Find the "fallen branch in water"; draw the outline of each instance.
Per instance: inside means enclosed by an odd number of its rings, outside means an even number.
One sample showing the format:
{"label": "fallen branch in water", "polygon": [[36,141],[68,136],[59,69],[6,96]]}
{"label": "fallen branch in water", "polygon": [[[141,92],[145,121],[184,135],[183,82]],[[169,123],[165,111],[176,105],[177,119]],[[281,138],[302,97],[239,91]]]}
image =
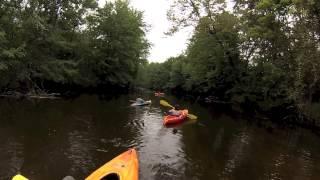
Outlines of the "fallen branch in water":
{"label": "fallen branch in water", "polygon": [[28,98],[43,99],[60,99],[60,97],[54,96],[49,96],[51,95],[48,96],[44,95],[46,96],[40,95],[31,95],[29,96],[25,96]]}
{"label": "fallen branch in water", "polygon": [[15,92],[9,91],[11,92],[7,92],[3,94],[0,94],[0,97],[15,98],[25,98],[42,99],[59,99],[61,95],[57,93],[43,93],[39,94],[31,93],[24,94],[19,92]]}
{"label": "fallen branch in water", "polygon": [[95,150],[99,152],[103,152],[107,153],[109,151],[102,149],[97,149]]}

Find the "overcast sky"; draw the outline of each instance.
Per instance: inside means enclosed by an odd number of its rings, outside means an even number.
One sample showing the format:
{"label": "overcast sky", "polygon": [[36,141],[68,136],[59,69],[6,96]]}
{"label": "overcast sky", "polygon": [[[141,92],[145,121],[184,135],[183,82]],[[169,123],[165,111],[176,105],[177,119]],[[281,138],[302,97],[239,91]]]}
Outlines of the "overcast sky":
{"label": "overcast sky", "polygon": [[148,59],[149,61],[156,62],[162,62],[166,60],[166,59],[170,57],[179,55],[186,48],[187,44],[187,40],[192,34],[192,30],[188,30],[186,29],[173,35],[174,36],[167,36],[163,33],[169,30],[170,24],[166,17],[167,11],[170,7],[170,0],[131,0],[131,3],[134,8],[144,11],[144,19],[147,24],[151,26],[149,32],[147,32],[147,38],[151,43],[152,45]]}
{"label": "overcast sky", "polygon": [[[185,29],[177,33],[172,36],[167,36],[163,34],[170,28],[170,23],[167,19],[167,11],[170,7],[172,0],[130,0],[132,6],[137,9],[144,12],[144,20],[150,27],[147,33],[147,38],[152,45],[148,59],[151,62],[161,62],[165,61],[168,57],[176,56],[180,54],[186,49],[188,41],[192,34],[192,28]],[[104,5],[106,1],[111,1],[109,0],[99,0],[99,5],[102,6]]]}
{"label": "overcast sky", "polygon": [[[172,36],[167,36],[163,34],[169,29],[170,25],[169,21],[167,19],[166,13],[170,6],[172,0],[130,0],[130,4],[135,8],[139,10],[144,12],[144,21],[150,26],[147,34],[147,38],[152,45],[148,59],[151,62],[164,62],[167,58],[178,55],[185,50],[187,45],[187,41],[191,36],[192,30],[189,28],[177,33]],[[107,0],[99,0],[99,5],[103,6]]]}

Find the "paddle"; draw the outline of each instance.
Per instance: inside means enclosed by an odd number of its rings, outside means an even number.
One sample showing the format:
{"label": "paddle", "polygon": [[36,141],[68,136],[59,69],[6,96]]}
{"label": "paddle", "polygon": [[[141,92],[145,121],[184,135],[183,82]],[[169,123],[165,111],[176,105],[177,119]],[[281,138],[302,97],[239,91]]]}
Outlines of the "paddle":
{"label": "paddle", "polygon": [[[173,106],[166,101],[164,100],[160,100],[160,103],[161,105],[169,107],[174,108]],[[187,113],[189,114],[186,116],[190,119],[194,120],[197,119],[197,116],[196,116],[192,114]]]}

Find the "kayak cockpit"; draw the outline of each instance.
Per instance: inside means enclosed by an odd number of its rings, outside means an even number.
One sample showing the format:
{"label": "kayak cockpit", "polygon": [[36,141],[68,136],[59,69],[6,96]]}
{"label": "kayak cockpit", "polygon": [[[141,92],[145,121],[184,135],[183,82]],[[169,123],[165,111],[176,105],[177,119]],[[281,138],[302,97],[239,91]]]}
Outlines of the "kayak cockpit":
{"label": "kayak cockpit", "polygon": [[120,178],[118,174],[116,173],[111,173],[107,175],[100,180],[120,180]]}

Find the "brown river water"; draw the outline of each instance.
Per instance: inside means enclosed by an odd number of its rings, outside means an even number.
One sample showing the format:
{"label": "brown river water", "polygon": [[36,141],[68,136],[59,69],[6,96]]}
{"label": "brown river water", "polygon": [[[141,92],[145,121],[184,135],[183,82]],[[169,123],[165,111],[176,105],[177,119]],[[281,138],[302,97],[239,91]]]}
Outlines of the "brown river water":
{"label": "brown river water", "polygon": [[83,95],[77,98],[70,100],[59,99],[55,100],[30,100],[0,99],[0,180],[5,180],[20,172],[31,180],[60,180],[68,174],[78,180],[83,179],[100,166],[114,157],[132,147],[136,147],[139,157],[140,168],[139,172],[141,180],[180,180],[251,179],[294,179],[298,180],[311,179],[320,179],[320,137],[308,131],[299,129],[290,130],[286,129],[275,129],[271,131],[251,123],[246,118],[223,112],[217,109],[204,107],[196,103],[192,104],[188,102],[171,97],[168,98],[170,102],[178,103],[199,117],[199,121],[187,122],[179,126],[169,128],[163,127],[162,120],[164,113],[167,109],[159,105],[159,99],[150,94],[141,96],[146,99],[151,99],[153,102],[151,106],[139,107],[131,107],[128,100],[137,98],[138,94],[131,94],[106,99],[93,95]]}

